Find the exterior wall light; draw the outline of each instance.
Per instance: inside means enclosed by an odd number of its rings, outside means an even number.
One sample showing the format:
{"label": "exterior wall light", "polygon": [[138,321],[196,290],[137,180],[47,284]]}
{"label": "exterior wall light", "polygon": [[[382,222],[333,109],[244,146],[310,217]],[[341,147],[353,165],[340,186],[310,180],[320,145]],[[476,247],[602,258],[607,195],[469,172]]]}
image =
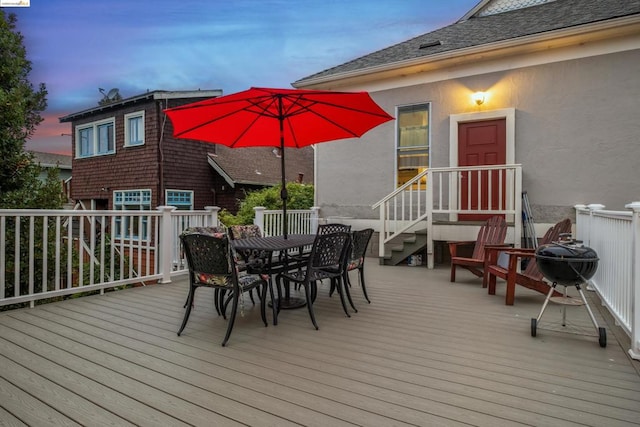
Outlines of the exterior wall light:
{"label": "exterior wall light", "polygon": [[485,101],[485,93],[480,91],[472,94],[472,99],[477,106],[482,105]]}

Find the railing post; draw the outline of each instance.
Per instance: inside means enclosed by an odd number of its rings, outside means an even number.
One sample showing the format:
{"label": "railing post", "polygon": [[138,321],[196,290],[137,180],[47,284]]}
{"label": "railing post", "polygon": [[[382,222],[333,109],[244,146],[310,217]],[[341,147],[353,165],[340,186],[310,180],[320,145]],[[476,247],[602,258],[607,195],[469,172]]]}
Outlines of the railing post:
{"label": "railing post", "polygon": [[265,235],[264,224],[264,211],[267,209],[264,207],[257,206],[253,208],[255,213],[254,220],[254,225],[256,225],[260,228],[262,235]]}
{"label": "railing post", "polygon": [[588,246],[591,246],[590,238],[592,234],[593,222],[593,215],[595,211],[604,209],[605,205],[594,203],[596,204],[590,204],[585,207],[589,210],[589,217],[588,232],[586,241],[582,240],[584,241],[582,242]]}
{"label": "railing post", "polygon": [[218,226],[219,224],[219,220],[218,216],[220,209],[219,207],[215,206],[205,206],[203,209],[209,213],[209,220],[210,222],[205,225],[212,226]]}
{"label": "railing post", "polygon": [[320,207],[314,206],[310,208],[311,212],[310,223],[310,228],[309,232],[310,234],[314,234],[317,232],[319,223],[319,213]]}
{"label": "railing post", "polygon": [[385,215],[386,210],[387,202],[383,202],[379,207],[380,218],[379,235],[379,257],[382,259],[385,255],[385,249],[384,244],[386,237],[386,213]]}
{"label": "railing post", "polygon": [[633,316],[631,328],[631,348],[628,352],[631,357],[640,361],[640,201],[635,201],[624,206],[633,210],[632,221],[632,282],[632,286]]}
{"label": "railing post", "polygon": [[171,275],[170,277],[172,262],[172,249],[174,242],[178,237],[173,231],[171,213],[177,208],[173,206],[158,206],[158,209],[161,213],[161,224],[159,228],[159,233],[157,246],[160,252],[158,261],[157,262],[159,272],[162,276],[159,283],[171,283]]}
{"label": "railing post", "polygon": [[433,172],[429,170],[427,172],[427,184],[425,189],[426,193],[425,207],[427,218],[427,269],[434,269],[434,251],[433,228],[433,195],[434,187]]}
{"label": "railing post", "polygon": [[589,235],[587,231],[588,225],[586,224],[584,215],[580,213],[587,209],[585,204],[575,204],[574,207],[576,214],[575,231],[576,229],[575,237],[577,240],[581,240],[588,246],[590,245],[588,237]]}
{"label": "railing post", "polygon": [[521,248],[522,236],[522,204],[521,200],[522,190],[522,169],[520,165],[515,168],[515,182],[512,184],[514,185],[513,200],[515,213],[514,224],[514,248]]}

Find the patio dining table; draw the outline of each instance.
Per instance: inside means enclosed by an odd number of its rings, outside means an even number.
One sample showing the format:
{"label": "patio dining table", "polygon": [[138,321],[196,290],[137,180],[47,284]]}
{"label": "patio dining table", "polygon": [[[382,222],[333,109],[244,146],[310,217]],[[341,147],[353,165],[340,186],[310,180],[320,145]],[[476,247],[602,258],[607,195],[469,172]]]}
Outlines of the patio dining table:
{"label": "patio dining table", "polygon": [[[285,271],[292,266],[290,250],[298,249],[298,254],[302,254],[305,247],[313,245],[316,235],[314,234],[293,234],[286,237],[282,236],[250,237],[231,241],[232,246],[238,253],[244,257],[252,253],[263,253],[268,261],[262,272],[272,276],[278,273]],[[305,299],[291,296],[289,286],[285,283],[284,290],[284,296],[280,298],[280,293],[278,289],[278,295],[277,310],[284,309],[290,309],[303,307],[306,303]],[[277,265],[273,263],[274,253],[278,253],[281,255]],[[274,324],[277,324],[277,318],[274,317]],[[295,261],[299,265],[299,259]]]}

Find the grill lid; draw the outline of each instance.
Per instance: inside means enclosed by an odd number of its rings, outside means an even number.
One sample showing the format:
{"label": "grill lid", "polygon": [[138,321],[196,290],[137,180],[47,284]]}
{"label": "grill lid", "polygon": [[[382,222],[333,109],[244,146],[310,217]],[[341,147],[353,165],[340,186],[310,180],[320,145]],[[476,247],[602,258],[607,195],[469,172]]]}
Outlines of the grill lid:
{"label": "grill lid", "polygon": [[573,240],[568,241],[554,242],[550,244],[542,245],[536,250],[536,262],[540,271],[546,279],[552,282],[565,285],[577,284],[588,280],[594,275],[597,269],[599,259],[596,252],[591,248],[583,245],[581,241]]}

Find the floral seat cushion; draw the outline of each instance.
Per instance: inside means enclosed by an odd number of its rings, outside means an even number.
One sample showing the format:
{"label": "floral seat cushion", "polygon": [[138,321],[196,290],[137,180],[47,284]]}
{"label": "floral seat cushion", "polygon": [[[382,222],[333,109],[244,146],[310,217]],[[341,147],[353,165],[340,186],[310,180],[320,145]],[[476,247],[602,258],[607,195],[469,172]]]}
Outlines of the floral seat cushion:
{"label": "floral seat cushion", "polygon": [[347,267],[347,270],[350,271],[354,270],[358,268],[363,264],[364,260],[364,259],[362,256],[361,258],[355,259],[350,260],[350,261]]}
{"label": "floral seat cushion", "polygon": [[[201,283],[209,285],[232,288],[233,286],[231,275],[221,275],[201,273],[196,273],[197,280]],[[253,286],[258,281],[265,280],[265,276],[254,274],[247,274],[241,271],[238,275],[238,283],[240,288],[244,290]]]}
{"label": "floral seat cushion", "polygon": [[263,237],[260,228],[256,225],[237,225],[230,227],[230,231],[233,239],[243,239],[253,237]]}
{"label": "floral seat cushion", "polygon": [[197,234],[201,234],[218,238],[223,238],[226,234],[226,230],[224,226],[213,226],[203,227],[197,226],[199,227],[188,227],[183,231],[182,235]]}

